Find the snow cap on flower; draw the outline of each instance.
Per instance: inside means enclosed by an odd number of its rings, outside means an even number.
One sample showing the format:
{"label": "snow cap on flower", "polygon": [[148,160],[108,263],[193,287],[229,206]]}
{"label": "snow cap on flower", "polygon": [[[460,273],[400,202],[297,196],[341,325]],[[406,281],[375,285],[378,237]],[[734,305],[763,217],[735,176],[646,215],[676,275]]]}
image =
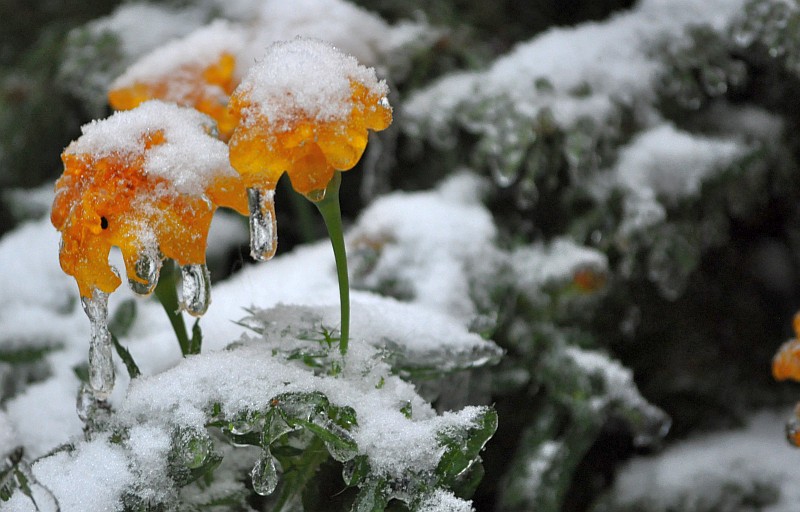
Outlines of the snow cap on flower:
{"label": "snow cap on flower", "polygon": [[251,68],[231,97],[231,112],[238,124],[230,140],[230,156],[232,165],[243,177],[248,187],[274,188],[283,172],[287,172],[296,191],[306,195],[325,190],[335,170],[347,170],[356,165],[365,150],[369,130],[383,130],[391,123],[392,111],[386,98],[388,91],[385,82],[377,79],[374,69],[360,65],[354,57],[345,54],[329,44],[319,40],[298,37],[293,40],[275,43],[269,46],[262,60]]}
{"label": "snow cap on flower", "polygon": [[[142,292],[150,293],[163,257],[171,258],[181,265],[204,264],[207,235],[213,214],[218,206],[227,206],[247,214],[246,196],[240,179],[228,163],[227,145],[211,135],[213,120],[195,110],[157,101],[149,101],[130,111],[118,112],[106,119],[92,122],[82,127],[82,136],[70,144],[63,153],[64,173],[55,185],[56,193],[51,214],[51,222],[62,234],[60,257],[62,269],[76,279],[82,297],[92,297],[94,289],[108,294],[119,286],[121,280],[107,261],[112,245],[120,248],[132,286],[139,285]],[[143,263],[150,263],[149,268],[142,268]]]}
{"label": "snow cap on flower", "polygon": [[148,54],[131,66],[111,84],[108,96],[109,102],[114,109],[121,110],[131,109],[150,99],[158,99],[192,107],[212,117],[217,123],[221,138],[226,141],[235,126],[228,110],[229,96],[238,84],[237,61],[236,57],[245,45],[244,30],[226,21],[219,20],[195,31],[186,37],[174,41]]}

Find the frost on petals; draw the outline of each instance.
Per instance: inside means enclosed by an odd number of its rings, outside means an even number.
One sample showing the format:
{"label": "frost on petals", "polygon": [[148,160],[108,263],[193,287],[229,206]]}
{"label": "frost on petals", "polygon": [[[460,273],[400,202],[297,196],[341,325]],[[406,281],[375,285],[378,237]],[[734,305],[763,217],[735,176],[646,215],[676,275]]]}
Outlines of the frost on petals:
{"label": "frost on petals", "polygon": [[336,170],[347,170],[355,166],[366,148],[368,130],[383,130],[391,123],[392,111],[386,98],[388,91],[385,82],[377,79],[374,69],[360,65],[354,58],[319,40],[298,38],[271,45],[261,61],[250,70],[231,97],[231,112],[240,121],[231,139],[231,163],[244,177],[247,185],[273,188],[283,172],[288,172],[294,189],[303,194],[324,190]]}
{"label": "frost on petals", "polygon": [[160,257],[168,257],[183,265],[204,264],[206,239],[212,216],[217,206],[227,206],[246,213],[245,194],[237,175],[228,165],[226,145],[209,134],[213,126],[211,119],[191,109],[154,101],[130,111],[119,112],[106,119],[85,125],[81,137],[69,145],[62,155],[64,173],[57,182],[51,220],[62,236],[60,259],[63,270],[77,280],[82,297],[91,297],[94,289],[108,294],[119,286],[120,278],[107,262],[111,246],[120,247],[131,284],[149,285],[152,264],[160,267]]}
{"label": "frost on petals", "polygon": [[188,36],[171,42],[142,58],[130,67],[111,84],[108,99],[112,107],[118,110],[126,110],[134,108],[143,102],[152,99],[158,99],[192,107],[212,117],[216,122],[222,139],[226,141],[235,126],[227,108],[229,96],[238,84],[237,67],[237,56],[245,45],[245,31],[230,23],[220,20],[194,32]]}

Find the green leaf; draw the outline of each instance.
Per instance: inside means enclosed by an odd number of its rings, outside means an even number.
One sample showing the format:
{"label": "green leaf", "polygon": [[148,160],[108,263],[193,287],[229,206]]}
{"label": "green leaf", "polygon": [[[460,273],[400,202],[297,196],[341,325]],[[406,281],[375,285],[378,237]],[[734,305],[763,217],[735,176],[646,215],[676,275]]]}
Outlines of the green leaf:
{"label": "green leaf", "polygon": [[183,487],[197,480],[207,474],[212,472],[218,467],[222,460],[222,456],[216,453],[211,453],[204,464],[195,468],[189,468],[185,466],[172,466],[173,478],[178,486]]}
{"label": "green leaf", "polygon": [[345,483],[349,486],[356,486],[363,482],[370,473],[371,469],[366,455],[359,455],[344,464],[342,472],[342,477]]}
{"label": "green leaf", "polygon": [[73,372],[79,380],[83,383],[88,384],[89,378],[88,363],[84,362],[75,366],[72,368]]}
{"label": "green leaf", "polygon": [[114,347],[118,355],[125,365],[130,378],[133,379],[139,377],[141,373],[130,352],[121,344],[116,336],[112,333],[110,333]]}
{"label": "green leaf", "polygon": [[346,430],[332,421],[317,417],[310,421],[299,421],[304,427],[315,434],[324,444],[328,451],[334,459],[340,462],[344,462],[351,459],[357,455],[358,451],[358,446]]}
{"label": "green leaf", "polygon": [[436,473],[445,485],[451,485],[458,481],[463,474],[478,460],[479,453],[497,429],[497,413],[492,409],[487,408],[473,424],[465,429],[460,429],[453,431],[439,432],[439,439],[445,448],[445,452],[442,456],[437,467]]}
{"label": "green leaf", "polygon": [[199,323],[199,318],[195,320],[195,321],[192,327],[192,337],[189,346],[188,355],[193,355],[200,354],[202,345],[202,332]]}
{"label": "green leaf", "polygon": [[383,512],[386,508],[388,504],[388,485],[385,478],[378,478],[370,481],[360,488],[359,492],[351,509],[351,512]]}
{"label": "green leaf", "polygon": [[121,338],[125,337],[129,332],[134,322],[137,315],[137,305],[135,299],[127,299],[120,304],[113,315],[109,320],[108,327],[111,332],[118,337]]}
{"label": "green leaf", "polygon": [[63,347],[63,345],[59,344],[51,346],[35,348],[29,347],[21,347],[18,349],[8,349],[0,350],[0,362],[4,363],[17,364],[33,363],[42,359],[49,353]]}
{"label": "green leaf", "polygon": [[329,455],[322,442],[319,438],[313,438],[312,442],[298,456],[287,458],[279,456],[277,451],[273,454],[280,462],[283,469],[283,482],[280,488],[277,501],[273,507],[273,512],[279,512],[288,504],[298,499],[310,481],[315,475],[320,465],[328,459]]}

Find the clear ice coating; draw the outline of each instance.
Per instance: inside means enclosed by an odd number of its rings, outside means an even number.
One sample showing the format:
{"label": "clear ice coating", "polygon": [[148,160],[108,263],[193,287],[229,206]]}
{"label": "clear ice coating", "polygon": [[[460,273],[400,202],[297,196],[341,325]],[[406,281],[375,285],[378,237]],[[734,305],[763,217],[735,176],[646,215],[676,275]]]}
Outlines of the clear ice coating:
{"label": "clear ice coating", "polygon": [[207,435],[196,432],[183,432],[179,434],[177,454],[181,463],[190,469],[196,469],[202,467],[208,460],[212,452],[213,442]]}
{"label": "clear ice coating", "polygon": [[269,452],[265,450],[251,472],[251,476],[253,488],[256,493],[262,496],[268,495],[274,492],[278,482],[278,475],[274,457]]}
{"label": "clear ice coating", "polygon": [[156,251],[146,250],[139,254],[134,265],[134,274],[143,281],[138,281],[134,279],[128,279],[129,287],[136,293],[142,295],[148,295],[153,292],[157,284],[162,263],[162,259]]}
{"label": "clear ice coating", "polygon": [[250,236],[251,256],[258,261],[267,261],[273,257],[277,248],[277,232],[274,202],[275,190],[266,190],[252,187],[247,189],[248,193]]}
{"label": "clear ice coating", "polygon": [[201,316],[207,311],[210,301],[210,274],[205,264],[190,264],[181,267],[181,273],[180,300],[181,308],[193,316]]}
{"label": "clear ice coating", "polygon": [[85,423],[91,419],[95,406],[95,402],[93,394],[90,388],[85,385],[81,385],[79,392],[77,396],[76,405],[77,413],[80,419]]}
{"label": "clear ice coating", "polygon": [[323,188],[324,189],[318,189],[312,190],[304,194],[307,199],[311,201],[316,203],[321,201],[325,198],[327,190]]}
{"label": "clear ice coating", "polygon": [[345,462],[350,460],[358,455],[358,447],[355,441],[351,436],[349,432],[329,419],[324,419],[317,416],[313,422],[322,428],[334,434],[334,438],[326,436],[323,441],[328,451],[333,459],[339,462]]}
{"label": "clear ice coating", "polygon": [[91,328],[91,335],[89,353],[89,385],[96,399],[104,400],[108,397],[113,389],[115,377],[112,355],[112,339],[107,324],[108,308],[108,294],[94,288],[92,298],[82,297],[81,302],[84,310],[90,320]]}

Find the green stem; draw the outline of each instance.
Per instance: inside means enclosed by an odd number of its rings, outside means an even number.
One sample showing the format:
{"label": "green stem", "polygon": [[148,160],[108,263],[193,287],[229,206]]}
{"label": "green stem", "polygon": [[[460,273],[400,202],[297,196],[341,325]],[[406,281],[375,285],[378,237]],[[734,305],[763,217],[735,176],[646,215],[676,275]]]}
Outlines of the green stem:
{"label": "green stem", "polygon": [[342,355],[346,354],[348,348],[350,307],[349,296],[349,281],[346,252],[344,240],[339,199],[339,192],[341,181],[341,172],[336,171],[333,178],[327,188],[323,199],[315,203],[323,218],[330,238],[334,254],[339,287],[341,319],[340,331],[341,335],[339,348]]}
{"label": "green stem", "polygon": [[172,260],[166,260],[161,270],[159,281],[154,293],[164,309],[175,333],[183,356],[191,354],[192,344],[187,332],[186,327],[180,308],[177,292],[177,275],[176,266]]}

